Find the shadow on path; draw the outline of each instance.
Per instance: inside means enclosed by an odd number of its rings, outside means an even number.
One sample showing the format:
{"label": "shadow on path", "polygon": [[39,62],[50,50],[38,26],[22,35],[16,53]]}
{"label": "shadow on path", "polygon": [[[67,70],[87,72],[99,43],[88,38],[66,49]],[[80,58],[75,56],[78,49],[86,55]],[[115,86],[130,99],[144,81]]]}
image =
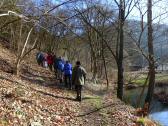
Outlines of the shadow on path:
{"label": "shadow on path", "polygon": [[63,89],[63,90],[67,88],[65,88],[63,83],[59,83],[59,80],[56,79],[55,76],[48,77],[47,74],[53,74],[48,71],[48,73],[47,73],[47,71],[45,75],[39,75],[35,74],[36,72],[35,73],[33,69],[32,68],[33,72],[30,72],[26,69],[22,70],[24,71],[24,74],[21,75],[21,78],[24,80],[31,82],[31,83],[46,87],[55,88],[62,89]]}
{"label": "shadow on path", "polygon": [[82,100],[95,99],[101,99],[98,97],[83,97]]}
{"label": "shadow on path", "polygon": [[97,90],[89,88],[89,87],[90,86],[86,85],[85,84],[84,89],[94,94],[99,96],[103,96],[103,95],[107,94],[107,90],[108,91],[106,88],[104,89]]}
{"label": "shadow on path", "polygon": [[[32,88],[30,89],[36,92],[40,93],[44,95],[50,96],[51,97],[55,98],[59,99],[57,98],[64,99],[74,101],[76,100],[70,97],[68,97],[60,96],[56,95],[42,91],[36,89],[30,86],[28,87]],[[14,81],[11,79],[1,76],[0,77],[1,80],[6,80],[12,83],[15,83],[20,85],[25,86],[25,85],[19,82],[15,81]],[[51,86],[46,86],[49,87]],[[28,80],[29,80],[29,79],[28,78]],[[33,82],[34,82],[34,81],[33,80]],[[61,86],[60,85],[60,87],[61,87]],[[62,89],[63,89],[63,88],[62,87]]]}
{"label": "shadow on path", "polygon": [[75,101],[73,100],[75,99],[68,97],[59,96],[45,92],[38,90],[34,89],[35,91],[44,95],[51,96],[51,97],[63,99]]}
{"label": "shadow on path", "polygon": [[99,108],[98,108],[91,110],[88,112],[77,115],[76,117],[81,117],[86,116],[99,111],[102,109],[106,109],[105,108],[117,105],[117,103],[110,103],[112,104],[105,105]]}

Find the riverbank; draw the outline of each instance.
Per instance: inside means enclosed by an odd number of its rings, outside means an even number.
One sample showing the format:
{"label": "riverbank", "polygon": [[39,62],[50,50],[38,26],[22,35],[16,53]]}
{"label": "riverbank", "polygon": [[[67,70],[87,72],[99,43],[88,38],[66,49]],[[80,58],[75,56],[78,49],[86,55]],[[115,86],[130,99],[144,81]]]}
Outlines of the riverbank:
{"label": "riverbank", "polygon": [[[156,82],[155,84],[154,97],[158,99],[161,103],[168,105],[168,92],[167,94],[168,90],[168,73],[164,72],[165,73],[156,73],[156,78],[155,82]],[[126,83],[124,87],[128,90],[133,89],[144,87],[144,84],[146,79],[147,73],[137,72],[135,74],[127,76]],[[146,87],[148,86],[147,84]]]}
{"label": "riverbank", "polygon": [[[158,122],[164,126],[167,126],[168,122],[167,117],[168,119],[168,107],[167,105],[162,103],[158,98],[154,97],[151,103],[151,106],[149,116],[151,119],[156,121],[157,122]],[[142,87],[138,87],[140,88],[136,88],[128,90],[125,89],[124,94],[125,98],[124,96],[124,101],[128,104],[134,106],[136,108],[143,107],[144,105],[145,98],[147,93],[147,87],[145,87],[144,93],[141,98],[141,102],[137,104],[138,100],[137,100],[140,96],[142,89]],[[156,89],[156,91],[161,91],[160,89]]]}
{"label": "riverbank", "polygon": [[[128,83],[127,82],[124,86],[124,88],[128,90],[137,88],[144,87],[144,84]],[[163,80],[163,82],[159,81],[156,81],[155,86],[156,87],[165,88],[163,87],[168,87],[168,82],[164,82]],[[146,87],[148,86],[147,84]]]}
{"label": "riverbank", "polygon": [[162,104],[168,105],[168,83],[166,82],[160,82],[159,84],[158,82],[156,89],[155,87],[154,97],[158,99]]}
{"label": "riverbank", "polygon": [[[128,72],[124,75],[126,76],[125,79],[125,86],[123,86],[127,89],[132,89],[140,87],[143,87],[145,83],[147,76],[147,72]],[[166,72],[162,73],[156,73],[156,77],[155,82],[156,82],[156,86],[160,87],[165,85],[165,86],[167,85],[168,87],[168,73]]]}
{"label": "riverbank", "polygon": [[168,105],[168,94],[165,92],[157,92],[159,93],[155,93],[154,96],[156,98],[162,103],[166,105]]}

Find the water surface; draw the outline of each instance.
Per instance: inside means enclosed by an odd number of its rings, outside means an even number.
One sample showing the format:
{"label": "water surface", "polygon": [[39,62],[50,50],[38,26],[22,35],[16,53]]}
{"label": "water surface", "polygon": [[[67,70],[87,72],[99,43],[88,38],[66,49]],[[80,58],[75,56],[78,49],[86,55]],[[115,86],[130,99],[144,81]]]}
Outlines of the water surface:
{"label": "water surface", "polygon": [[[153,99],[152,103],[151,104],[150,112],[149,117],[158,122],[162,125],[164,126],[168,126],[168,105],[165,105],[161,103],[161,102],[156,99]],[[135,88],[137,89],[125,90],[124,97],[125,95],[124,100],[125,102],[132,105],[132,106],[136,108],[137,106],[137,101],[142,90],[142,88]],[[147,92],[147,88],[146,87],[143,97],[142,95],[142,100],[140,104],[140,106],[143,106],[145,98]]]}

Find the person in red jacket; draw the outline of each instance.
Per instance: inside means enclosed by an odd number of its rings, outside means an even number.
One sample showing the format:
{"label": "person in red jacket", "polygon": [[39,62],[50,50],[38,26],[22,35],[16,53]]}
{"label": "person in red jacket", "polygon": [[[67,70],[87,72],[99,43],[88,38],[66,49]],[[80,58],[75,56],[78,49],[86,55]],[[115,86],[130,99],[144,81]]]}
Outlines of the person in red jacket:
{"label": "person in red jacket", "polygon": [[50,70],[52,71],[53,61],[53,55],[50,53],[48,53],[47,60],[48,65]]}

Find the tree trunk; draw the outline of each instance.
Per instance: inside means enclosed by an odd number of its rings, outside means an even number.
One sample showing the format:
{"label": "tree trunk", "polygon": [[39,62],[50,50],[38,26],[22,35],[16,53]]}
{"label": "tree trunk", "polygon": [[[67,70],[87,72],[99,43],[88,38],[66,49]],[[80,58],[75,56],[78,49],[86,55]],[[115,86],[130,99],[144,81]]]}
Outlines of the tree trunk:
{"label": "tree trunk", "polygon": [[99,71],[99,76],[97,77],[102,78],[104,65],[104,61],[101,61]]}
{"label": "tree trunk", "polygon": [[106,63],[104,53],[104,45],[102,40],[102,53],[103,63],[105,71],[105,75],[107,84],[107,90],[109,87],[109,83],[108,76]]}
{"label": "tree trunk", "polygon": [[16,63],[16,75],[19,76],[20,68],[20,59],[19,57]]}
{"label": "tree trunk", "polygon": [[122,63],[119,63],[117,67],[118,67],[118,80],[117,85],[118,83],[117,93],[117,97],[122,100],[123,98],[123,87],[124,83],[123,74],[123,68]]}
{"label": "tree trunk", "polygon": [[93,59],[91,54],[90,63],[91,61],[90,67],[92,68],[90,68],[92,73],[93,69]]}
{"label": "tree trunk", "polygon": [[93,65],[92,63],[93,67],[92,65],[93,76],[92,79],[95,80],[97,79],[97,61],[95,53],[92,45],[90,41],[91,53],[92,57],[91,55],[92,59],[92,61]]}
{"label": "tree trunk", "polygon": [[[95,56],[93,56],[93,75],[92,79],[95,80],[97,79],[97,61]],[[94,54],[93,53],[93,55],[94,55]]]}
{"label": "tree trunk", "polygon": [[20,68],[20,64],[24,53],[29,39],[30,37],[31,31],[32,33],[33,28],[31,28],[28,34],[25,42],[21,52],[17,58],[16,67],[16,75],[19,76]]}
{"label": "tree trunk", "polygon": [[91,58],[92,62],[91,60],[92,64],[93,62],[92,66],[93,64],[92,69],[93,73],[92,80],[94,80],[96,83],[97,77],[97,59],[93,44],[92,39],[92,34],[91,36],[92,30],[90,27],[88,30],[88,35],[89,43],[91,51]]}
{"label": "tree trunk", "polygon": [[147,86],[149,77],[149,73],[148,73],[147,77],[143,86],[143,88],[138,99],[137,100],[137,105],[136,106],[137,108],[140,107],[142,99],[142,97],[144,94],[146,86]]}
{"label": "tree trunk", "polygon": [[155,81],[155,64],[154,57],[153,42],[153,37],[152,33],[153,35],[152,22],[152,0],[148,0],[148,10],[147,14],[148,13],[147,17],[148,21],[148,45],[149,61],[149,82],[147,95],[145,101],[145,103],[149,104],[147,105],[150,106],[150,105],[154,91]]}
{"label": "tree trunk", "polygon": [[124,81],[123,74],[124,70],[123,65],[123,56],[124,40],[124,33],[123,29],[125,18],[125,13],[123,0],[120,0],[119,15],[119,43],[118,58],[117,64],[118,70],[118,86],[117,93],[117,97],[122,100],[123,98],[123,89]]}

